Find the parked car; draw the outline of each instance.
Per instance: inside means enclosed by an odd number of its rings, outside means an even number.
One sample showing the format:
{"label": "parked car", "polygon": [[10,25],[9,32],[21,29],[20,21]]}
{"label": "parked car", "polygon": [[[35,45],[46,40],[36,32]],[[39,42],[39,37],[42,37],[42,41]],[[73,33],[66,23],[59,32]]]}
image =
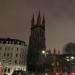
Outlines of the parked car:
{"label": "parked car", "polygon": [[15,71],[17,70],[15,70],[12,74],[13,75],[30,75],[28,72],[20,70]]}

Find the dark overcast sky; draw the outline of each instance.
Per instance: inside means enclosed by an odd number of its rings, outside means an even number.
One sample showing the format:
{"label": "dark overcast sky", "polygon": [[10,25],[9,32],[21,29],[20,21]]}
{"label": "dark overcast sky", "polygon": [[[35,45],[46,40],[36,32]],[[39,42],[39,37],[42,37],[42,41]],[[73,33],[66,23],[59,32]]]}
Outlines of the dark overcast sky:
{"label": "dark overcast sky", "polygon": [[46,20],[46,44],[47,48],[51,48],[62,49],[62,47],[63,47],[65,43],[73,41],[75,41],[75,0],[0,0],[0,37],[7,37],[20,39],[24,41],[28,42],[29,37],[30,33],[31,17],[32,19],[33,12],[36,17],[39,11],[40,10],[42,17],[44,13]]}

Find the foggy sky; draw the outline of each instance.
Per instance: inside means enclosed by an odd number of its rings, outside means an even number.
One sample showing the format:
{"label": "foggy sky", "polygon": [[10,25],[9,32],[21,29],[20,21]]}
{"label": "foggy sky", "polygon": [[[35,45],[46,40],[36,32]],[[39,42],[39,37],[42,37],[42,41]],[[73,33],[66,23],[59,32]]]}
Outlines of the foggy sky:
{"label": "foggy sky", "polygon": [[49,48],[53,49],[54,48],[61,50],[63,48],[64,44],[66,44],[68,42],[75,42],[75,0],[0,0],[0,37],[7,37],[19,39],[25,41],[28,45],[28,42],[30,34],[31,19],[34,12],[35,17],[35,21],[36,19],[39,11],[40,9],[41,15],[41,16],[45,15],[46,25],[46,43],[47,49]]}

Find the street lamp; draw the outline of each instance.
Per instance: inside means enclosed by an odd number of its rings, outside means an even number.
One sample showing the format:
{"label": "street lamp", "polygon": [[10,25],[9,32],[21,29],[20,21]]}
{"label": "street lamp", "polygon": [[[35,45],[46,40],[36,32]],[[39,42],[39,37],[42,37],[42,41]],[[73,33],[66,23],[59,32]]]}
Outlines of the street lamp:
{"label": "street lamp", "polygon": [[43,49],[42,54],[45,54],[45,51]]}
{"label": "street lamp", "polygon": [[69,59],[68,55],[66,58]]}
{"label": "street lamp", "polygon": [[70,59],[65,59],[68,61],[70,61]]}
{"label": "street lamp", "polygon": [[42,64],[43,62],[42,67],[45,72],[46,68],[46,64],[45,66],[46,58],[46,51],[44,50],[42,50],[41,54],[42,52]]}
{"label": "street lamp", "polygon": [[73,67],[72,69],[73,65],[74,56],[71,56],[70,59],[70,69],[72,72]]}
{"label": "street lamp", "polygon": [[74,56],[71,56],[71,59],[74,59]]}
{"label": "street lamp", "polygon": [[46,57],[46,51],[44,50],[42,50],[42,54]]}

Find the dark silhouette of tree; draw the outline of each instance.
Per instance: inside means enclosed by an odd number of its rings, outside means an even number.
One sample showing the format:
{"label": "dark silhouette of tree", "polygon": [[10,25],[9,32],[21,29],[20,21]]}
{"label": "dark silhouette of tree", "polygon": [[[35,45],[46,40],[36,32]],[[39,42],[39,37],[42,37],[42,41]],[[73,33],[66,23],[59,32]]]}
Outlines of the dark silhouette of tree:
{"label": "dark silhouette of tree", "polygon": [[75,42],[70,42],[66,44],[65,43],[64,49],[66,53],[71,54],[75,54]]}

